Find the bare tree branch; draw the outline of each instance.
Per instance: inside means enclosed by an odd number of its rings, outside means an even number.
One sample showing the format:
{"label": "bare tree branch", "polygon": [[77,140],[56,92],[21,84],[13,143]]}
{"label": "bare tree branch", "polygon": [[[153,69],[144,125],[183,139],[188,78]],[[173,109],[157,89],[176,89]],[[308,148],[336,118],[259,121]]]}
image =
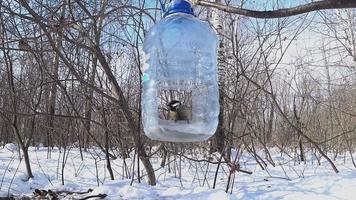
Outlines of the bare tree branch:
{"label": "bare tree branch", "polygon": [[356,0],[331,0],[317,1],[301,5],[295,7],[266,11],[259,11],[230,6],[224,5],[220,3],[212,2],[204,0],[196,0],[196,4],[198,5],[216,8],[225,12],[237,14],[255,18],[279,18],[292,16],[301,14],[320,10],[335,9],[352,8],[356,8]]}

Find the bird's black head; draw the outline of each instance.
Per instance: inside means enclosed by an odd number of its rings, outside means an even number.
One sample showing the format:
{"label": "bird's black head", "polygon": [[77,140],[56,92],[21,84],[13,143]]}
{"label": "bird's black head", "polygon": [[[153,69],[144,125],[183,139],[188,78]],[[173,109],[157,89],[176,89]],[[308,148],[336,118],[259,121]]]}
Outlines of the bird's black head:
{"label": "bird's black head", "polygon": [[171,100],[173,101],[170,101],[167,105],[171,111],[177,111],[177,108],[182,105],[180,101],[175,100]]}

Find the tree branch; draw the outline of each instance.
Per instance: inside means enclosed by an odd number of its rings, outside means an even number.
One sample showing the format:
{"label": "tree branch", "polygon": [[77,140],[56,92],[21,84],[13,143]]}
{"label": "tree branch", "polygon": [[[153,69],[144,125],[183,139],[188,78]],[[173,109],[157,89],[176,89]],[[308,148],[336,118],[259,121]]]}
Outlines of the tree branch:
{"label": "tree branch", "polygon": [[221,10],[225,12],[237,14],[255,18],[279,18],[292,16],[301,14],[320,10],[333,9],[356,8],[356,0],[326,0],[313,2],[301,5],[294,7],[274,10],[268,11],[259,11],[230,6],[224,5],[220,3],[212,2],[204,0],[196,0],[196,5],[206,6],[207,7],[212,7]]}

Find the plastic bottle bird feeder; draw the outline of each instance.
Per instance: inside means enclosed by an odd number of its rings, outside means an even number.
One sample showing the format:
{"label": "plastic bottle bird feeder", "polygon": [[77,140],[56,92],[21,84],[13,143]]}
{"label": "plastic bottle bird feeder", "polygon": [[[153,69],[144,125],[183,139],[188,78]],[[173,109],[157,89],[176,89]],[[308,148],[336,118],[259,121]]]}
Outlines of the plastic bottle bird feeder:
{"label": "plastic bottle bird feeder", "polygon": [[195,17],[191,4],[187,1],[183,0],[173,0],[168,9],[163,20],[153,26],[145,38],[144,47],[144,60],[142,83],[143,83],[142,106],[142,111],[144,130],[146,135],[151,139],[156,140],[178,142],[190,142],[206,140],[214,134],[218,125],[219,101],[217,75],[217,48],[218,40],[215,31],[206,23]]}

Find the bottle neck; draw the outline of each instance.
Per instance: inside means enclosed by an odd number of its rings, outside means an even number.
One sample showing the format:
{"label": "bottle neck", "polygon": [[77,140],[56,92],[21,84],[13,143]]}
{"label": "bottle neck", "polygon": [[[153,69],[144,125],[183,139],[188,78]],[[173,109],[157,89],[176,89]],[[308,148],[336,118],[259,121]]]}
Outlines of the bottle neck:
{"label": "bottle neck", "polygon": [[169,14],[164,17],[167,18],[168,18],[179,15],[182,16],[191,17],[189,18],[196,17],[194,15],[182,12],[178,12],[170,14]]}

